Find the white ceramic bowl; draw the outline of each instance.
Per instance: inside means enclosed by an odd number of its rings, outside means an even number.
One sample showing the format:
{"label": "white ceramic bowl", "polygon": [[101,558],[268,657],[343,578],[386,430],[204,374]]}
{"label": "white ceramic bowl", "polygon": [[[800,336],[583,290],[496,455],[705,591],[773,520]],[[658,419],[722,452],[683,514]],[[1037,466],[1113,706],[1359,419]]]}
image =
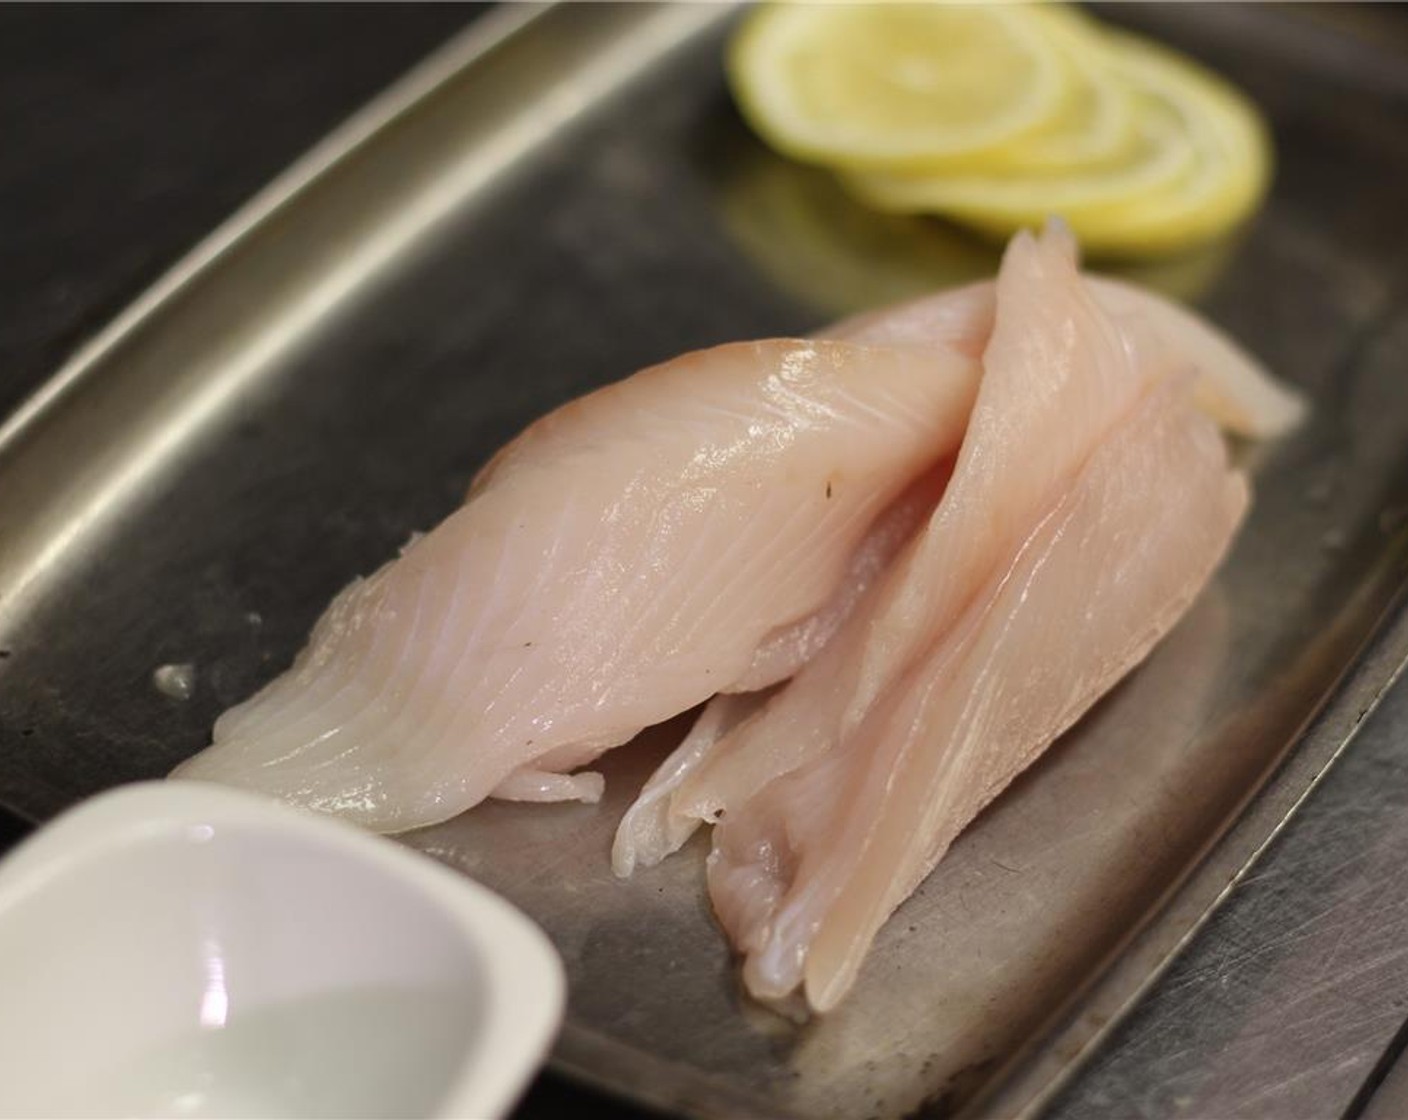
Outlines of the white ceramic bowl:
{"label": "white ceramic bowl", "polygon": [[539,929],[489,890],[383,838],[254,797],[193,781],[128,786],[86,802],[44,828],[0,863],[0,1116],[493,1117],[507,1111],[545,1054],[562,1016],[564,985],[560,959]]}

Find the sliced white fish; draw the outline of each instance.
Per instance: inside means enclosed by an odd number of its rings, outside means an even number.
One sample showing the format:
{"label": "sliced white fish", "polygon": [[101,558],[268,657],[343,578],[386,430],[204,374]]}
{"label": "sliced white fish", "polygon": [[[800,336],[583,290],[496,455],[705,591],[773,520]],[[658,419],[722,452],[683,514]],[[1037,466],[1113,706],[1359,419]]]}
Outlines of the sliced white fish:
{"label": "sliced white fish", "polygon": [[[1101,307],[1118,321],[1138,319],[1140,328],[1157,334],[1171,350],[1181,353],[1196,373],[1194,402],[1228,431],[1249,439],[1280,438],[1298,425],[1307,411],[1303,396],[1271,375],[1261,364],[1221,330],[1189,310],[1153,292],[1114,278],[1088,275],[1090,287]],[[826,330],[826,336],[877,345],[944,344],[974,356],[980,355],[992,328],[995,299],[994,283],[986,281],[849,318]]]}
{"label": "sliced white fish", "polygon": [[972,816],[1154,645],[1188,605],[1216,566],[1246,506],[1246,482],[1230,470],[1217,428],[1187,400],[1195,363],[1144,316],[1113,315],[1076,269],[1073,246],[1058,229],[1037,240],[1019,236],[1009,249],[996,286],[994,328],[983,357],[983,382],[951,480],[929,521],[829,643],[762,709],[712,744],[705,758],[672,787],[661,831],[673,841],[687,834],[686,821],[717,820],[709,875],[716,913],[745,957],[744,981],[762,999],[782,999],[800,987],[816,1010],[832,1008],[850,986],[876,929],[931,868]]}
{"label": "sliced white fish", "polygon": [[862,723],[810,761],[765,786],[716,826],[709,871],[716,912],[745,956],[744,982],[759,999],[781,999],[800,987],[816,1011],[833,1009],[855,982],[868,947],[890,913],[919,885],[973,817],[1154,646],[1185,611],[1218,564],[1247,504],[1246,482],[1226,467],[1226,452],[1211,422],[1186,404],[1180,384],[1162,385],[1098,451],[1005,567],[1001,566],[941,641],[889,688]]}
{"label": "sliced white fish", "polygon": [[958,446],[977,389],[975,361],[945,348],[870,347],[838,341],[781,340],[725,346],[675,359],[567,405],[532,426],[488,466],[464,506],[371,577],[353,583],[335,599],[290,671],[216,722],[213,744],[175,773],[243,786],[392,832],[453,817],[491,793],[525,799],[594,798],[601,780],[565,772],[744,679],[768,638],[822,610],[841,588],[857,549],[877,519],[911,483]]}

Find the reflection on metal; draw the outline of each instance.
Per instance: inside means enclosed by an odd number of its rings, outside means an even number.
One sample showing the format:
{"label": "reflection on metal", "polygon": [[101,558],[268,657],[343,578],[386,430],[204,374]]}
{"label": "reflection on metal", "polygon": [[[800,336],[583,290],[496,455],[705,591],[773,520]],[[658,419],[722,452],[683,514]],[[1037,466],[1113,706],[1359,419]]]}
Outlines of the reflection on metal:
{"label": "reflection on metal", "polygon": [[[882,214],[869,209],[850,196],[830,172],[784,159],[728,118],[717,122],[701,157],[701,165],[717,191],[724,222],[731,238],[764,275],[832,319],[994,275],[1001,248],[953,224],[930,218]],[[1235,249],[1236,240],[1217,242],[1173,258],[1142,262],[1089,261],[1093,269],[1129,279],[1180,300],[1194,302],[1210,289]]]}
{"label": "reflection on metal", "polygon": [[792,162],[773,152],[731,118],[721,119],[700,160],[717,191],[721,213],[730,236],[761,272],[783,288],[833,319],[918,296],[939,288],[992,277],[998,258],[998,248],[946,223],[920,218],[878,214],[850,197],[830,172]]}
{"label": "reflection on metal", "polygon": [[[1334,1117],[1352,1120],[1381,1055],[1396,1058],[1395,1036],[1408,1018],[1408,941],[1403,937],[1408,898],[1408,754],[1402,749],[1408,730],[1408,690],[1394,687],[1355,736],[1353,749],[1334,767],[1153,991],[1115,1032],[1047,1113],[1047,1120],[1117,1117],[1144,1120],[1180,1115],[1272,1120],[1288,1117]],[[1380,1119],[1408,1116],[1407,1097],[1387,1086],[1372,1097]]]}

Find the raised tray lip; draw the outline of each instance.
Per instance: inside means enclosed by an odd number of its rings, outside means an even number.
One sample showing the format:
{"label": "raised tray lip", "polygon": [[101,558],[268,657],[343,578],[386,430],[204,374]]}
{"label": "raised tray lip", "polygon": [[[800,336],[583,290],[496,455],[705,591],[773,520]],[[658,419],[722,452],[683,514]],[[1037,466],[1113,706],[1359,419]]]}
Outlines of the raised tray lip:
{"label": "raised tray lip", "polygon": [[[1408,668],[1408,587],[1399,590],[1319,706],[1256,788],[1249,790],[1243,810],[1226,831],[1210,838],[1205,852],[1086,986],[1073,992],[1063,1006],[958,1114],[963,1117],[998,1116],[1034,1120],[1110,1037],[1273,842],[1354,741],[1358,729]],[[181,295],[212,274],[275,219],[298,210],[306,195],[375,139],[392,132],[419,105],[513,38],[532,34],[534,25],[574,0],[515,0],[483,15],[340,124],[227,218],[82,346],[7,417],[0,418],[0,468],[51,412],[82,390],[126,340],[168,312]],[[549,1064],[572,1078],[639,1102],[699,1116],[791,1117],[743,1092],[734,1093],[715,1076],[638,1052],[572,1020],[569,1012]],[[740,6],[740,0],[708,0],[719,16]]]}
{"label": "raised tray lip", "polygon": [[1272,845],[1352,745],[1360,729],[1408,669],[1408,585],[1397,592],[1357,654],[1351,657],[1316,711],[1296,734],[1260,785],[1248,791],[1241,812],[1221,834],[1210,837],[1206,849],[1180,881],[1171,884],[1164,897],[1084,989],[1076,989],[1046,1027],[1033,1033],[1026,1050],[1016,1053],[990,1081],[991,1089],[979,1095],[960,1115],[1036,1119],[1154,987],[1182,950],[1195,938]]}
{"label": "raised tray lip", "polygon": [[314,184],[330,174],[375,137],[394,128],[399,119],[449,81],[545,14],[554,5],[534,0],[499,5],[447,41],[314,144],[178,260],[78,349],[7,416],[0,416],[0,463],[58,401],[78,390],[100,364],[140,328],[163,313],[201,278],[219,269],[232,252],[277,215],[295,206]]}

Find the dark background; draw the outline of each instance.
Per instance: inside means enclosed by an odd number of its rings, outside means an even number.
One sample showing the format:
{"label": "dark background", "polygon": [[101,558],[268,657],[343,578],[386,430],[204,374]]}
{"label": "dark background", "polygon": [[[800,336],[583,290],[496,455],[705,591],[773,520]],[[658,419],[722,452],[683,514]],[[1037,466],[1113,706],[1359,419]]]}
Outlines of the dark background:
{"label": "dark background", "polygon": [[0,415],[5,413],[193,245],[334,126],[484,9],[475,5],[101,5],[0,5],[0,335]]}

